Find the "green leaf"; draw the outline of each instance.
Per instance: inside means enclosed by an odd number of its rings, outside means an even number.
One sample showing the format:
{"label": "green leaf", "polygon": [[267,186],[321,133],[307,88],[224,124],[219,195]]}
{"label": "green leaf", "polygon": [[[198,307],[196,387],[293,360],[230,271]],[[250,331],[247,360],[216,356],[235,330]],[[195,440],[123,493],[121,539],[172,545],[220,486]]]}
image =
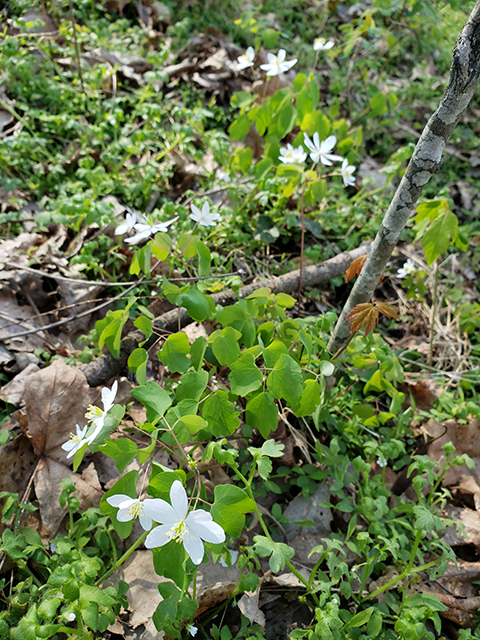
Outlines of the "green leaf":
{"label": "green leaf", "polygon": [[38,608],[38,615],[40,619],[45,618],[50,621],[54,617],[56,613],[58,608],[62,602],[62,598],[53,598],[49,597],[48,599],[44,599],[41,603]]}
{"label": "green leaf", "polygon": [[293,128],[295,125],[297,117],[297,110],[292,105],[288,105],[281,109],[276,118],[277,130],[277,135],[280,140],[284,138]]}
{"label": "green leaf", "polygon": [[[273,368],[276,363],[283,354],[287,354],[288,350],[284,342],[279,339],[275,339],[265,348],[263,352],[263,356],[265,364],[268,368]],[[260,331],[263,325],[259,329],[260,336],[262,335]]]}
{"label": "green leaf", "polygon": [[171,373],[185,373],[189,368],[191,364],[191,360],[187,356],[190,352],[190,346],[188,338],[186,334],[182,332],[178,332],[168,337],[158,355],[162,363],[168,368]]}
{"label": "green leaf", "polygon": [[155,571],[159,576],[163,576],[172,580],[182,589],[187,582],[187,579],[184,567],[185,562],[188,556],[182,543],[174,540],[161,547],[153,549],[153,560]]}
{"label": "green leaf", "polygon": [[321,361],[319,369],[321,374],[325,376],[332,376],[335,370],[334,364],[330,362],[325,360]]}
{"label": "green leaf", "polygon": [[321,403],[321,389],[319,383],[315,380],[309,379],[304,382],[304,387],[300,401],[297,405],[292,406],[292,410],[297,417],[307,416],[313,413]]}
{"label": "green leaf", "polygon": [[372,638],[376,638],[379,634],[382,628],[383,619],[381,614],[377,611],[375,611],[368,621],[367,628],[367,634],[371,636]]}
{"label": "green leaf", "polygon": [[238,414],[233,405],[228,399],[227,393],[221,390],[217,390],[205,400],[202,411],[202,416],[208,423],[208,427],[214,435],[218,437],[232,434],[240,425]]}
{"label": "green leaf", "polygon": [[228,130],[229,135],[231,140],[243,140],[247,135],[251,125],[251,123],[247,115],[244,114],[238,117],[230,126]]}
{"label": "green leaf", "polygon": [[250,92],[244,91],[234,92],[231,98],[231,106],[234,108],[241,108],[249,106],[252,102],[256,99],[257,95]]}
{"label": "green leaf", "polygon": [[287,354],[282,354],[275,364],[272,371],[267,378],[267,387],[271,394],[277,399],[283,398],[289,403],[294,404],[300,400],[303,389],[303,381],[302,370],[292,357]]}
{"label": "green leaf", "polygon": [[387,100],[385,95],[379,92],[370,99],[369,104],[371,111],[370,115],[374,117],[383,113],[387,110]]}
{"label": "green leaf", "polygon": [[132,470],[120,478],[111,489],[104,494],[100,502],[100,510],[102,514],[107,515],[111,517],[113,527],[120,537],[124,539],[130,535],[132,530],[133,521],[125,522],[120,522],[114,517],[118,509],[108,504],[106,500],[108,497],[119,494],[124,494],[133,498],[137,498],[136,487],[138,476],[138,470]]}
{"label": "green leaf", "polygon": [[189,372],[184,374],[181,378],[181,380],[175,392],[176,400],[178,403],[186,399],[191,399],[198,403],[208,383],[208,373],[203,370],[198,372]]}
{"label": "green leaf", "polygon": [[193,343],[191,347],[191,364],[194,369],[198,370],[202,368],[204,355],[207,348],[207,339],[203,336],[199,336]]}
{"label": "green leaf", "polygon": [[101,452],[115,460],[116,466],[119,471],[123,472],[128,464],[136,457],[138,450],[137,445],[128,438],[120,438],[113,440],[109,439],[107,442],[99,447]]}
{"label": "green leaf", "polygon": [[98,624],[99,608],[97,602],[91,602],[82,608],[81,613],[84,624],[90,629],[95,632],[98,630]]}
{"label": "green leaf", "polygon": [[269,172],[273,165],[273,161],[269,157],[265,157],[255,165],[253,171],[255,178],[255,180],[260,181],[264,180]]}
{"label": "green leaf", "polygon": [[451,243],[457,237],[458,231],[458,220],[455,214],[450,211],[445,211],[435,219],[430,225],[423,237],[421,243],[425,253],[425,257],[428,265],[432,264],[441,254],[447,251]]}
{"label": "green leaf", "polygon": [[148,381],[146,385],[136,387],[131,390],[131,395],[141,403],[147,410],[147,421],[153,424],[161,418],[165,412],[172,404],[172,399],[166,391],[156,383],[152,381]]}
{"label": "green leaf", "polygon": [[26,545],[26,541],[24,535],[17,535],[16,537],[10,529],[6,529],[3,533],[2,540],[0,547],[0,551],[3,551],[11,560],[16,561],[21,559],[24,555],[24,549]]}
{"label": "green leaf", "polygon": [[152,475],[149,480],[149,484],[146,492],[154,498],[160,498],[169,502],[170,500],[170,490],[173,482],[180,480],[183,485],[186,477],[184,471],[161,471],[153,475],[153,465],[152,467]]}
{"label": "green leaf", "polygon": [[290,308],[294,306],[296,302],[295,298],[285,293],[281,292],[275,296],[275,299],[276,303],[285,308]]}
{"label": "green leaf", "polygon": [[179,424],[183,424],[188,430],[191,434],[195,434],[202,429],[208,427],[205,421],[202,417],[195,415],[187,415],[180,418]]}
{"label": "green leaf", "polygon": [[374,607],[370,607],[356,614],[349,620],[345,626],[346,628],[355,627],[359,627],[363,625],[368,622],[372,614],[375,610]]}
{"label": "green leaf", "polygon": [[127,363],[129,368],[132,372],[136,374],[136,378],[140,385],[145,385],[147,382],[147,375],[146,373],[148,361],[148,353],[145,349],[141,348],[136,348],[130,355]]}
{"label": "green leaf", "polygon": [[230,366],[240,357],[240,349],[238,341],[242,334],[231,327],[224,327],[226,328],[212,334],[213,340],[211,343],[211,347],[214,354],[220,364]]}
{"label": "green leaf", "polygon": [[79,603],[81,608],[82,608],[92,601],[102,606],[109,607],[115,603],[115,599],[110,596],[104,591],[93,585],[82,585],[80,588],[80,592]]}
{"label": "green leaf", "polygon": [[211,259],[211,253],[207,245],[199,240],[195,241],[195,246],[199,260],[199,276],[203,277],[210,275]]}
{"label": "green leaf", "polygon": [[235,537],[239,537],[243,529],[245,520],[245,514],[255,510],[255,502],[249,498],[245,491],[234,485],[228,484],[226,485],[217,485],[214,491],[215,501],[211,508],[211,514],[213,518],[225,531],[229,535]]}
{"label": "green leaf", "polygon": [[264,442],[260,450],[260,456],[277,457],[281,457],[284,453],[284,444],[276,444],[272,438]]}
{"label": "green leaf", "polygon": [[254,537],[254,547],[259,556],[264,557],[270,556],[269,563],[271,570],[276,573],[284,569],[285,563],[293,557],[295,553],[294,549],[283,543],[277,543],[264,536],[258,535]]}
{"label": "green leaf", "polygon": [[[134,326],[140,329],[145,335],[145,343],[149,339],[153,332],[153,326],[151,320],[145,316],[142,315],[135,319]],[[142,346],[144,344],[143,342],[138,346]]]}
{"label": "green leaf", "polygon": [[255,356],[249,353],[244,355],[237,360],[233,362],[229,376],[229,380],[231,384],[231,392],[241,396],[245,396],[249,393],[256,390],[262,385],[263,379],[263,374],[258,368],[255,363]]}
{"label": "green leaf", "polygon": [[272,395],[267,392],[262,392],[250,399],[246,406],[246,422],[251,426],[257,428],[263,437],[267,438],[273,430],[274,432],[278,427],[278,409]]}
{"label": "green leaf", "polygon": [[215,305],[212,298],[199,291],[196,285],[186,292],[182,294],[182,304],[186,309],[189,316],[194,320],[198,322],[203,322],[215,309]]}

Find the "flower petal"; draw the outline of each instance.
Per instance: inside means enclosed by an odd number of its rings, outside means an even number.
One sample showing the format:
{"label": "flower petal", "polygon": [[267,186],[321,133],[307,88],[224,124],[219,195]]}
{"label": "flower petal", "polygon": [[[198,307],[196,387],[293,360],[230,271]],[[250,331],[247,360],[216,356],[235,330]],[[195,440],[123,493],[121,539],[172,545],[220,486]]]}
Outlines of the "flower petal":
{"label": "flower petal", "polygon": [[134,500],[132,497],[124,494],[116,494],[106,498],[107,503],[114,507],[118,508],[123,502],[128,501]]}
{"label": "flower petal", "polygon": [[139,516],[139,520],[142,527],[145,531],[149,531],[152,527],[153,523],[151,518],[147,516],[142,512]]}
{"label": "flower petal", "polygon": [[[128,512],[127,508],[120,508],[117,513],[116,516],[118,521],[121,522],[127,522],[133,520],[135,516]],[[131,502],[135,502],[137,501],[133,501]]]}
{"label": "flower petal", "polygon": [[172,506],[174,510],[178,516],[177,520],[183,520],[187,512],[188,506],[188,500],[186,492],[181,482],[177,480],[171,485],[170,495],[170,499]]}
{"label": "flower petal", "polygon": [[199,537],[207,542],[214,543],[220,543],[225,541],[225,533],[222,527],[213,521],[211,514],[203,510],[199,509],[189,514],[186,519],[185,523],[190,531],[194,532]]}
{"label": "flower petal", "polygon": [[143,506],[143,513],[154,521],[167,525],[168,525],[168,528],[177,523],[184,517],[179,518],[177,513],[169,503],[161,499],[149,499],[144,501]]}
{"label": "flower petal", "polygon": [[204,547],[202,542],[199,536],[193,531],[189,530],[183,541],[184,546],[193,563],[197,565],[201,563],[203,559],[204,555]]}
{"label": "flower petal", "polygon": [[154,548],[160,547],[168,543],[171,539],[166,535],[172,526],[168,524],[164,524],[158,526],[151,531],[147,536],[145,540],[145,547],[149,549]]}

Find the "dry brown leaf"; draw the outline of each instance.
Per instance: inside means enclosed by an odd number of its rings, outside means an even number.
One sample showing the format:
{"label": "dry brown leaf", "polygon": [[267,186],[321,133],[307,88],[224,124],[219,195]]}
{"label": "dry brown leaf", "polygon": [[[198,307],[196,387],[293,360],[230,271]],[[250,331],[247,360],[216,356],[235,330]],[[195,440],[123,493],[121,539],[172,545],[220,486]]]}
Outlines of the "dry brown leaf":
{"label": "dry brown leaf", "polygon": [[[453,519],[455,525],[446,529],[442,536],[444,541],[451,546],[472,545],[480,551],[480,513],[471,509],[456,507],[452,505],[447,505],[441,514],[445,517]],[[456,527],[463,524],[464,530],[459,532]]]}
{"label": "dry brown leaf", "polygon": [[25,387],[25,379],[30,375],[41,370],[39,368],[36,364],[31,363],[9,382],[0,389],[0,397],[8,401],[10,404],[18,407],[22,403]]}
{"label": "dry brown leaf", "polygon": [[475,468],[471,470],[465,466],[454,466],[448,470],[442,481],[442,485],[456,488],[464,493],[480,497],[480,483],[478,479],[480,475],[480,439],[478,435],[480,427],[480,421],[474,418],[467,425],[459,424],[453,419],[440,423],[432,419],[422,426],[422,431],[431,438],[435,438],[428,448],[428,454],[431,459],[437,461],[444,459],[443,446],[450,441],[454,444],[457,455],[467,454],[474,460]]}
{"label": "dry brown leaf", "polygon": [[252,623],[256,623],[265,628],[266,621],[264,613],[259,608],[259,599],[261,584],[259,584],[253,595],[245,593],[238,602],[238,607],[242,614]]}
{"label": "dry brown leaf", "polygon": [[88,406],[99,393],[91,390],[84,375],[79,369],[66,365],[63,360],[57,359],[48,367],[27,377],[25,381],[25,404],[28,417],[28,434],[37,455],[44,454],[64,464],[66,463],[65,451],[61,449],[61,445],[69,439],[69,434],[74,431],[77,423],[82,427],[86,424],[85,413]]}
{"label": "dry brown leaf", "polygon": [[[0,486],[2,490],[18,494],[22,498],[39,458],[33,453],[27,437],[21,435],[10,442],[0,447]],[[0,532],[6,527],[0,523]]]}
{"label": "dry brown leaf", "polygon": [[85,475],[72,474],[71,470],[64,464],[45,456],[40,463],[35,478],[35,492],[40,505],[40,511],[45,534],[50,537],[55,534],[66,514],[66,510],[60,506],[59,497],[62,489],[58,484],[63,480],[71,477],[74,484],[78,491],[75,495],[80,500],[80,507],[82,511],[92,507],[97,507],[103,494],[97,475],[93,468],[92,462]]}

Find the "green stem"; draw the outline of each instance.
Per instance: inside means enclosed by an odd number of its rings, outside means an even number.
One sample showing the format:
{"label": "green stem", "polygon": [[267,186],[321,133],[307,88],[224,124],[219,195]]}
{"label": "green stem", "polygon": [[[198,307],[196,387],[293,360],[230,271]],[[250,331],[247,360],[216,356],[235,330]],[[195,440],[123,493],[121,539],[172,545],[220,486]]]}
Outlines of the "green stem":
{"label": "green stem", "polygon": [[110,570],[105,573],[96,583],[97,587],[100,584],[119,568],[138,547],[143,541],[150,532],[146,531],[137,540],[120,558],[113,566]]}
{"label": "green stem", "polygon": [[407,577],[411,574],[415,574],[421,571],[424,571],[436,565],[440,560],[435,560],[425,565],[412,569],[413,565],[422,535],[423,531],[417,531],[413,549],[409,562],[404,572],[367,596],[361,601],[363,602],[379,595]]}
{"label": "green stem", "polygon": [[[246,492],[255,504],[255,510],[260,524],[265,535],[269,540],[273,541],[268,528],[258,507],[251,489],[251,480],[249,485],[249,483],[240,471],[233,469],[235,473],[244,483],[246,488]],[[293,565],[289,560],[286,560],[286,565],[290,570],[305,587],[310,593],[312,588],[309,583]],[[319,605],[319,602],[315,594],[311,593],[311,594],[317,605]]]}

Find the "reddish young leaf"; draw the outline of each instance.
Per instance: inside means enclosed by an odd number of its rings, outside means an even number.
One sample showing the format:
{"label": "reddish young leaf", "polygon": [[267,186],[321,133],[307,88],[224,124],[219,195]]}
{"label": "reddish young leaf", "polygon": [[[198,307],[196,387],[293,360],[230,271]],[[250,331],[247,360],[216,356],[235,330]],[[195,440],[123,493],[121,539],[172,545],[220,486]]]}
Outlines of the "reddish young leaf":
{"label": "reddish young leaf", "polygon": [[382,302],[376,302],[376,305],[380,313],[385,316],[389,318],[396,319],[398,318],[398,310],[392,305],[388,303]]}
{"label": "reddish young leaf", "polygon": [[379,314],[380,313],[390,318],[398,318],[398,311],[389,303],[373,301],[369,303],[362,303],[357,305],[351,309],[346,319],[350,326],[351,333],[354,333],[362,328],[365,328],[365,335],[367,335],[373,331],[377,325]]}
{"label": "reddish young leaf", "polygon": [[345,274],[346,282],[350,281],[354,277],[359,275],[368,256],[368,255],[360,256],[352,261]]}
{"label": "reddish young leaf", "polygon": [[353,333],[364,327],[365,329],[365,334],[368,335],[375,328],[378,317],[378,311],[376,308],[374,303],[361,303],[352,308],[346,318],[350,325],[350,331]]}

